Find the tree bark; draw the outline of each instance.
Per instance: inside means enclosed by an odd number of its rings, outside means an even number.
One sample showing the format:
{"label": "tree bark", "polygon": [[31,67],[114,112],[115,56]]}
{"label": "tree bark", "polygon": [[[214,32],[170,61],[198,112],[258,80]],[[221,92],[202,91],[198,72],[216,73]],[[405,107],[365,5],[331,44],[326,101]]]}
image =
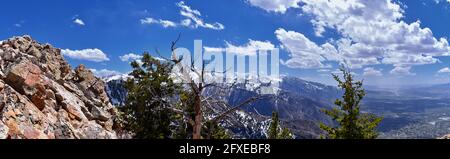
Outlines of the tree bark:
{"label": "tree bark", "polygon": [[193,139],[201,139],[201,133],[202,125],[203,115],[201,99],[201,90],[202,86],[200,83],[199,89],[199,93],[198,91],[195,97],[195,121],[193,129]]}

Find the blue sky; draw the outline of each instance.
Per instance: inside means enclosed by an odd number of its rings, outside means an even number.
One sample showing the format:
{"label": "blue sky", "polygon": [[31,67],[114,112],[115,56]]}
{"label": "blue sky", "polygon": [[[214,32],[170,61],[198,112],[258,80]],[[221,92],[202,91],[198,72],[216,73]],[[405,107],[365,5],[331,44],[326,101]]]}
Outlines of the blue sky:
{"label": "blue sky", "polygon": [[367,84],[379,86],[450,83],[450,48],[446,39],[450,34],[450,2],[443,0],[333,0],[329,1],[321,0],[187,0],[69,0],[62,1],[46,0],[35,1],[23,0],[5,1],[1,10],[0,39],[27,34],[40,42],[53,44],[55,47],[62,48],[67,60],[74,66],[84,64],[101,74],[117,72],[124,73],[130,71],[128,60],[147,51],[153,53],[156,48],[165,56],[169,56],[170,43],[181,33],[181,39],[177,46],[192,49],[194,39],[203,40],[203,45],[212,48],[222,48],[233,47],[247,49],[263,45],[281,48],[281,74],[300,77],[309,80],[333,84],[330,74],[335,72],[340,63],[345,63],[350,66],[358,78],[364,79]]}

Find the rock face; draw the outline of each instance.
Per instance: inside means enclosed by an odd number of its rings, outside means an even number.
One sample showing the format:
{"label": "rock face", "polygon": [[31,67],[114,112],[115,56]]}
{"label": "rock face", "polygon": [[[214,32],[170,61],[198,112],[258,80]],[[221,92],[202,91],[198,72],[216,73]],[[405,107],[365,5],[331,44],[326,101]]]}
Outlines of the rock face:
{"label": "rock face", "polygon": [[73,70],[62,55],[60,49],[55,48],[48,44],[41,44],[35,41],[28,36],[16,37],[0,42],[0,139],[105,139],[118,138],[113,128],[116,113],[116,109],[111,104],[105,90],[105,86],[104,82],[93,75],[93,73],[82,65]]}

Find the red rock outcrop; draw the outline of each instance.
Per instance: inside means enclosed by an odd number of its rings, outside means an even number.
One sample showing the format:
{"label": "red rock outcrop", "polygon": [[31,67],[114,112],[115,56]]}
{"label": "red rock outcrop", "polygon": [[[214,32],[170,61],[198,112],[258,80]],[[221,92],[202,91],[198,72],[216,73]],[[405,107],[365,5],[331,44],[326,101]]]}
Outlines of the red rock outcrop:
{"label": "red rock outcrop", "polygon": [[55,48],[48,44],[41,44],[35,41],[28,36],[16,37],[0,42],[0,139],[104,139],[117,138],[116,132],[112,129],[114,122],[116,110],[110,103],[107,95],[104,89],[105,85],[103,81],[93,75],[93,73],[82,65],[72,70],[68,62],[64,60],[60,49]]}

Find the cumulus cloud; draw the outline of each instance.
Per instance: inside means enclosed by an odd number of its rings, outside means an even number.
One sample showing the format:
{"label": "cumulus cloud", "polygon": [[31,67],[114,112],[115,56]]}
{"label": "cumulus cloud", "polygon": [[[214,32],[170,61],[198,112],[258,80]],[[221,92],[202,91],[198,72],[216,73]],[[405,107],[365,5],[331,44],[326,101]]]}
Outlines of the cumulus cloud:
{"label": "cumulus cloud", "polygon": [[301,0],[248,0],[248,2],[252,5],[263,9],[267,11],[272,12],[284,13],[290,8],[299,8],[300,6],[298,5]]}
{"label": "cumulus cloud", "polygon": [[[139,64],[142,65],[142,60],[143,56],[142,55],[138,55],[133,53],[128,53],[130,54],[124,54],[126,55],[119,56],[119,59],[124,62],[128,62],[135,61]],[[166,61],[166,59],[159,57],[157,57],[151,56],[155,59],[161,61]]]}
{"label": "cumulus cloud", "polygon": [[143,24],[157,24],[161,25],[166,28],[171,27],[176,27],[180,26],[192,28],[203,28],[215,30],[221,30],[226,29],[224,25],[218,22],[210,23],[204,22],[204,21],[201,17],[202,15],[200,11],[195,9],[193,9],[189,6],[183,1],[179,2],[175,4],[180,8],[180,15],[185,19],[182,19],[179,23],[174,21],[166,20],[158,19],[160,20],[153,19],[155,18],[148,17],[140,20],[142,25]]}
{"label": "cumulus cloud", "polygon": [[[409,23],[403,21],[405,12],[402,8],[400,4],[392,0],[335,0],[331,1],[327,0],[294,0],[282,1],[280,0],[272,2],[282,8],[300,8],[303,13],[311,17],[311,23],[314,27],[315,32],[317,36],[322,36],[327,29],[335,30],[339,33],[340,37],[332,40],[322,45],[318,45],[310,40],[302,34],[294,31],[287,31],[279,28],[276,32],[278,38],[282,44],[291,54],[291,59],[287,60],[286,65],[291,67],[306,68],[323,68],[328,61],[333,61],[347,64],[352,68],[362,68],[368,65],[385,64],[392,65],[396,68],[390,72],[397,74],[406,74],[411,75],[410,66],[432,64],[439,62],[436,56],[450,56],[450,48],[447,39],[434,37],[432,30],[422,26],[420,21]],[[261,7],[264,3],[262,2],[270,3],[263,0],[248,0],[253,5],[259,5],[260,7],[269,11],[275,11],[274,7],[269,4],[265,7]],[[297,5],[285,5],[287,4],[295,4]]]}
{"label": "cumulus cloud", "polygon": [[229,42],[226,41],[225,44],[226,43],[224,48],[210,47],[204,47],[206,53],[207,52],[222,52],[233,53],[235,54],[249,56],[256,55],[257,51],[260,50],[266,50],[266,51],[275,49],[275,45],[268,41],[260,41],[249,39],[249,42],[243,45],[234,45]]}
{"label": "cumulus cloud", "polygon": [[122,60],[121,61],[125,62],[137,60],[140,60],[143,56],[132,53],[131,53],[121,56],[118,57]]}
{"label": "cumulus cloud", "polygon": [[438,72],[438,74],[445,74],[450,73],[450,68],[448,67],[447,67],[440,69]]}
{"label": "cumulus cloud", "polygon": [[65,49],[60,52],[65,56],[72,59],[83,60],[97,62],[101,62],[108,61],[110,60],[104,52],[99,49],[93,49],[75,50]]}
{"label": "cumulus cloud", "polygon": [[380,70],[378,70],[372,67],[368,67],[364,69],[363,77],[364,76],[383,76],[381,68]]}
{"label": "cumulus cloud", "polygon": [[85,25],[84,21],[78,18],[77,18],[73,20],[73,24],[74,23],[81,26],[85,26]]}
{"label": "cumulus cloud", "polygon": [[411,68],[413,67],[410,66],[399,66],[395,67],[392,71],[391,69],[390,74],[394,75],[403,76],[413,76],[417,74],[411,72]]}
{"label": "cumulus cloud", "polygon": [[320,46],[313,42],[307,38],[303,34],[293,31],[287,31],[281,28],[275,31],[277,39],[281,42],[281,47],[290,53],[290,59],[286,61],[283,61],[283,64],[292,68],[307,68],[305,69],[314,68],[329,68],[332,66],[322,63],[328,60],[338,60],[339,56],[335,48],[331,44],[327,43]]}
{"label": "cumulus cloud", "polygon": [[101,78],[105,78],[114,76],[118,75],[122,75],[122,73],[119,73],[121,72],[105,69],[98,70],[96,69],[90,69],[94,74],[96,76]]}

